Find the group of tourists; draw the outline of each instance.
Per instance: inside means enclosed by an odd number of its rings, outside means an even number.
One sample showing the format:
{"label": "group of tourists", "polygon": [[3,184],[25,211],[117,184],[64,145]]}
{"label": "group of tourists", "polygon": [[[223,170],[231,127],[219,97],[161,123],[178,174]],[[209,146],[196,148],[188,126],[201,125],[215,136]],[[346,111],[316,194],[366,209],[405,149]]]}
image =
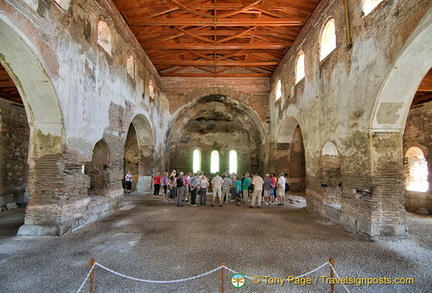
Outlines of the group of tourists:
{"label": "group of tourists", "polygon": [[[270,205],[276,202],[281,206],[285,204],[285,192],[288,187],[287,181],[284,173],[279,173],[278,177],[274,174],[270,173],[266,174],[263,179],[258,173],[246,173],[240,177],[233,173],[225,172],[221,176],[217,172],[213,178],[207,177],[203,172],[197,173],[187,173],[181,172],[177,173],[175,169],[171,173],[165,172],[162,177],[158,172],[153,178],[153,188],[154,186],[153,198],[159,198],[161,187],[163,188],[163,201],[169,204],[175,204],[180,207],[190,200],[190,206],[197,206],[198,205],[205,206],[207,202],[207,194],[212,193],[211,207],[218,205],[222,207],[223,203],[236,202],[237,205],[247,205],[251,208],[255,207],[260,208],[262,204]],[[251,198],[251,202],[249,206],[249,198]]]}

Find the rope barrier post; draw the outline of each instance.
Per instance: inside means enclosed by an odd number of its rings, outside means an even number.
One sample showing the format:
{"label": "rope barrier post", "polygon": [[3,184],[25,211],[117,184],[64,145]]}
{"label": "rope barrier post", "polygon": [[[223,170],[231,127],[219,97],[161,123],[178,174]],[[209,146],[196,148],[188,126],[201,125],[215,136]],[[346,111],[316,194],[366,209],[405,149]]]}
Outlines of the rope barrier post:
{"label": "rope barrier post", "polygon": [[[330,278],[334,278],[334,272],[333,268],[335,264],[335,260],[333,258],[329,258],[329,263],[331,264],[330,269]],[[331,293],[334,293],[335,287],[334,282],[331,282],[330,286],[331,288]]]}
{"label": "rope barrier post", "polygon": [[224,282],[225,284],[225,263],[223,260],[221,263],[221,266],[223,266],[221,269],[221,293],[225,293]]}
{"label": "rope barrier post", "polygon": [[92,293],[94,292],[94,267],[93,267],[95,263],[95,259],[91,259],[89,263],[89,265],[91,269],[90,277],[89,282],[89,292]]}

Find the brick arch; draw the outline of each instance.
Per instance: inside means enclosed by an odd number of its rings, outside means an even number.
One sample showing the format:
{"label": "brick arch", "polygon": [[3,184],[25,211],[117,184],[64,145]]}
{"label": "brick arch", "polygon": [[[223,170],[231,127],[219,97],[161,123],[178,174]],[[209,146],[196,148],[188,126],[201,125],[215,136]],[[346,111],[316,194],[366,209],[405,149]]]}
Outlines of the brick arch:
{"label": "brick arch", "polygon": [[[64,138],[64,126],[63,115],[57,95],[56,91],[48,74],[48,67],[40,55],[41,54],[23,32],[8,19],[4,15],[0,14],[0,61],[14,82],[20,94],[26,110],[28,120],[31,130],[31,147],[29,151],[31,157],[39,157],[45,154],[56,153],[61,153],[63,150]],[[58,67],[51,65],[49,69],[55,69]]]}
{"label": "brick arch", "polygon": [[403,149],[403,155],[405,156],[407,152],[410,148],[415,147],[419,148],[423,153],[426,158],[428,155],[428,151],[427,147],[416,142],[411,142],[406,144]]}
{"label": "brick arch", "polygon": [[408,39],[400,54],[383,84],[377,96],[371,121],[370,126],[371,132],[403,132],[413,98],[422,80],[432,66],[432,57],[424,52],[429,52],[432,45],[432,10],[431,8]]}

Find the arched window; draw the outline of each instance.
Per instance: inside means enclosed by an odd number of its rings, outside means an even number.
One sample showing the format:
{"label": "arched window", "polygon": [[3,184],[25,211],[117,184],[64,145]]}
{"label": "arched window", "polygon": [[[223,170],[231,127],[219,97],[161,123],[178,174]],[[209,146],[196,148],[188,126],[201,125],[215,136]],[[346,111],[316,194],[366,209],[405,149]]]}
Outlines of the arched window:
{"label": "arched window", "polygon": [[407,171],[406,185],[406,189],[412,191],[425,192],[429,189],[428,174],[428,165],[423,152],[420,148],[416,147],[412,147],[408,149],[405,155]]}
{"label": "arched window", "polygon": [[276,100],[279,100],[282,96],[282,86],[280,78],[277,82],[275,92],[275,96]]}
{"label": "arched window", "polygon": [[297,83],[305,77],[305,56],[303,52],[300,52],[297,58],[296,68],[295,77],[296,75],[295,82]]}
{"label": "arched window", "polygon": [[129,55],[131,56],[127,59],[127,73],[133,78],[135,78],[135,64],[133,55]]}
{"label": "arched window", "polygon": [[196,173],[201,170],[201,151],[197,149],[196,148],[193,152],[193,173]]}
{"label": "arched window", "polygon": [[62,9],[67,10],[69,9],[71,0],[55,0],[55,3],[56,1],[61,8],[62,6]]}
{"label": "arched window", "polygon": [[210,172],[213,173],[219,172],[219,155],[218,151],[215,150],[211,152],[211,157]]}
{"label": "arched window", "polygon": [[321,61],[331,53],[336,47],[336,38],[335,25],[335,21],[332,17],[330,20],[328,20],[323,30],[321,35],[320,52],[320,61]]}
{"label": "arched window", "polygon": [[231,150],[229,154],[229,172],[237,174],[237,152],[235,150]]}
{"label": "arched window", "polygon": [[153,98],[155,97],[155,93],[154,82],[151,78],[149,81],[149,88],[148,86],[149,91],[149,95],[152,99]]}
{"label": "arched window", "polygon": [[110,29],[108,25],[105,21],[101,20],[98,24],[98,43],[107,53],[111,55],[112,44],[111,39],[111,33]]}
{"label": "arched window", "polygon": [[367,15],[384,0],[362,0],[362,8],[365,15]]}

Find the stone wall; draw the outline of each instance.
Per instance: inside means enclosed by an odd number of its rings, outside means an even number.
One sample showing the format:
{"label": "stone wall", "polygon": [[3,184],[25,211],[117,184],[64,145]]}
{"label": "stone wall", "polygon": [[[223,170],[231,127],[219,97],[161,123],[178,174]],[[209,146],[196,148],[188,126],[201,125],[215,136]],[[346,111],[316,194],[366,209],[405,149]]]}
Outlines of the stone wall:
{"label": "stone wall", "polygon": [[29,145],[29,128],[25,111],[23,105],[0,98],[0,207],[12,202],[23,203],[28,200],[24,198],[27,184],[28,174],[28,162],[27,164]]}
{"label": "stone wall", "polygon": [[[384,82],[392,69],[393,64],[404,49],[411,35],[432,6],[431,1],[385,1],[367,16],[362,12],[361,1],[348,1],[348,14],[351,43],[347,41],[344,7],[344,1],[323,1],[316,10],[284,58],[272,78],[272,88],[270,102],[270,145],[277,145],[281,123],[289,119],[297,121],[302,133],[304,142],[308,208],[340,223],[350,230],[365,233],[371,236],[405,236],[407,232],[403,206],[404,192],[401,188],[402,178],[402,157],[400,151],[401,133],[395,130],[391,136],[377,129],[371,134],[370,127],[376,101]],[[323,188],[320,173],[322,168],[321,157],[322,148],[327,141],[333,142],[339,151],[340,163],[340,178],[332,178],[339,183],[337,189]],[[321,61],[318,59],[322,29],[329,18],[335,18],[336,49]],[[381,110],[381,115],[387,123],[394,123],[400,116],[398,106],[387,103]],[[295,69],[299,52],[305,53],[305,77],[296,84],[295,80]],[[282,81],[283,97],[279,100],[275,100],[275,90],[278,79]],[[328,208],[327,198],[340,198],[340,206]],[[414,83],[419,84],[422,77],[413,75]],[[406,99],[412,98],[414,91]]]}

